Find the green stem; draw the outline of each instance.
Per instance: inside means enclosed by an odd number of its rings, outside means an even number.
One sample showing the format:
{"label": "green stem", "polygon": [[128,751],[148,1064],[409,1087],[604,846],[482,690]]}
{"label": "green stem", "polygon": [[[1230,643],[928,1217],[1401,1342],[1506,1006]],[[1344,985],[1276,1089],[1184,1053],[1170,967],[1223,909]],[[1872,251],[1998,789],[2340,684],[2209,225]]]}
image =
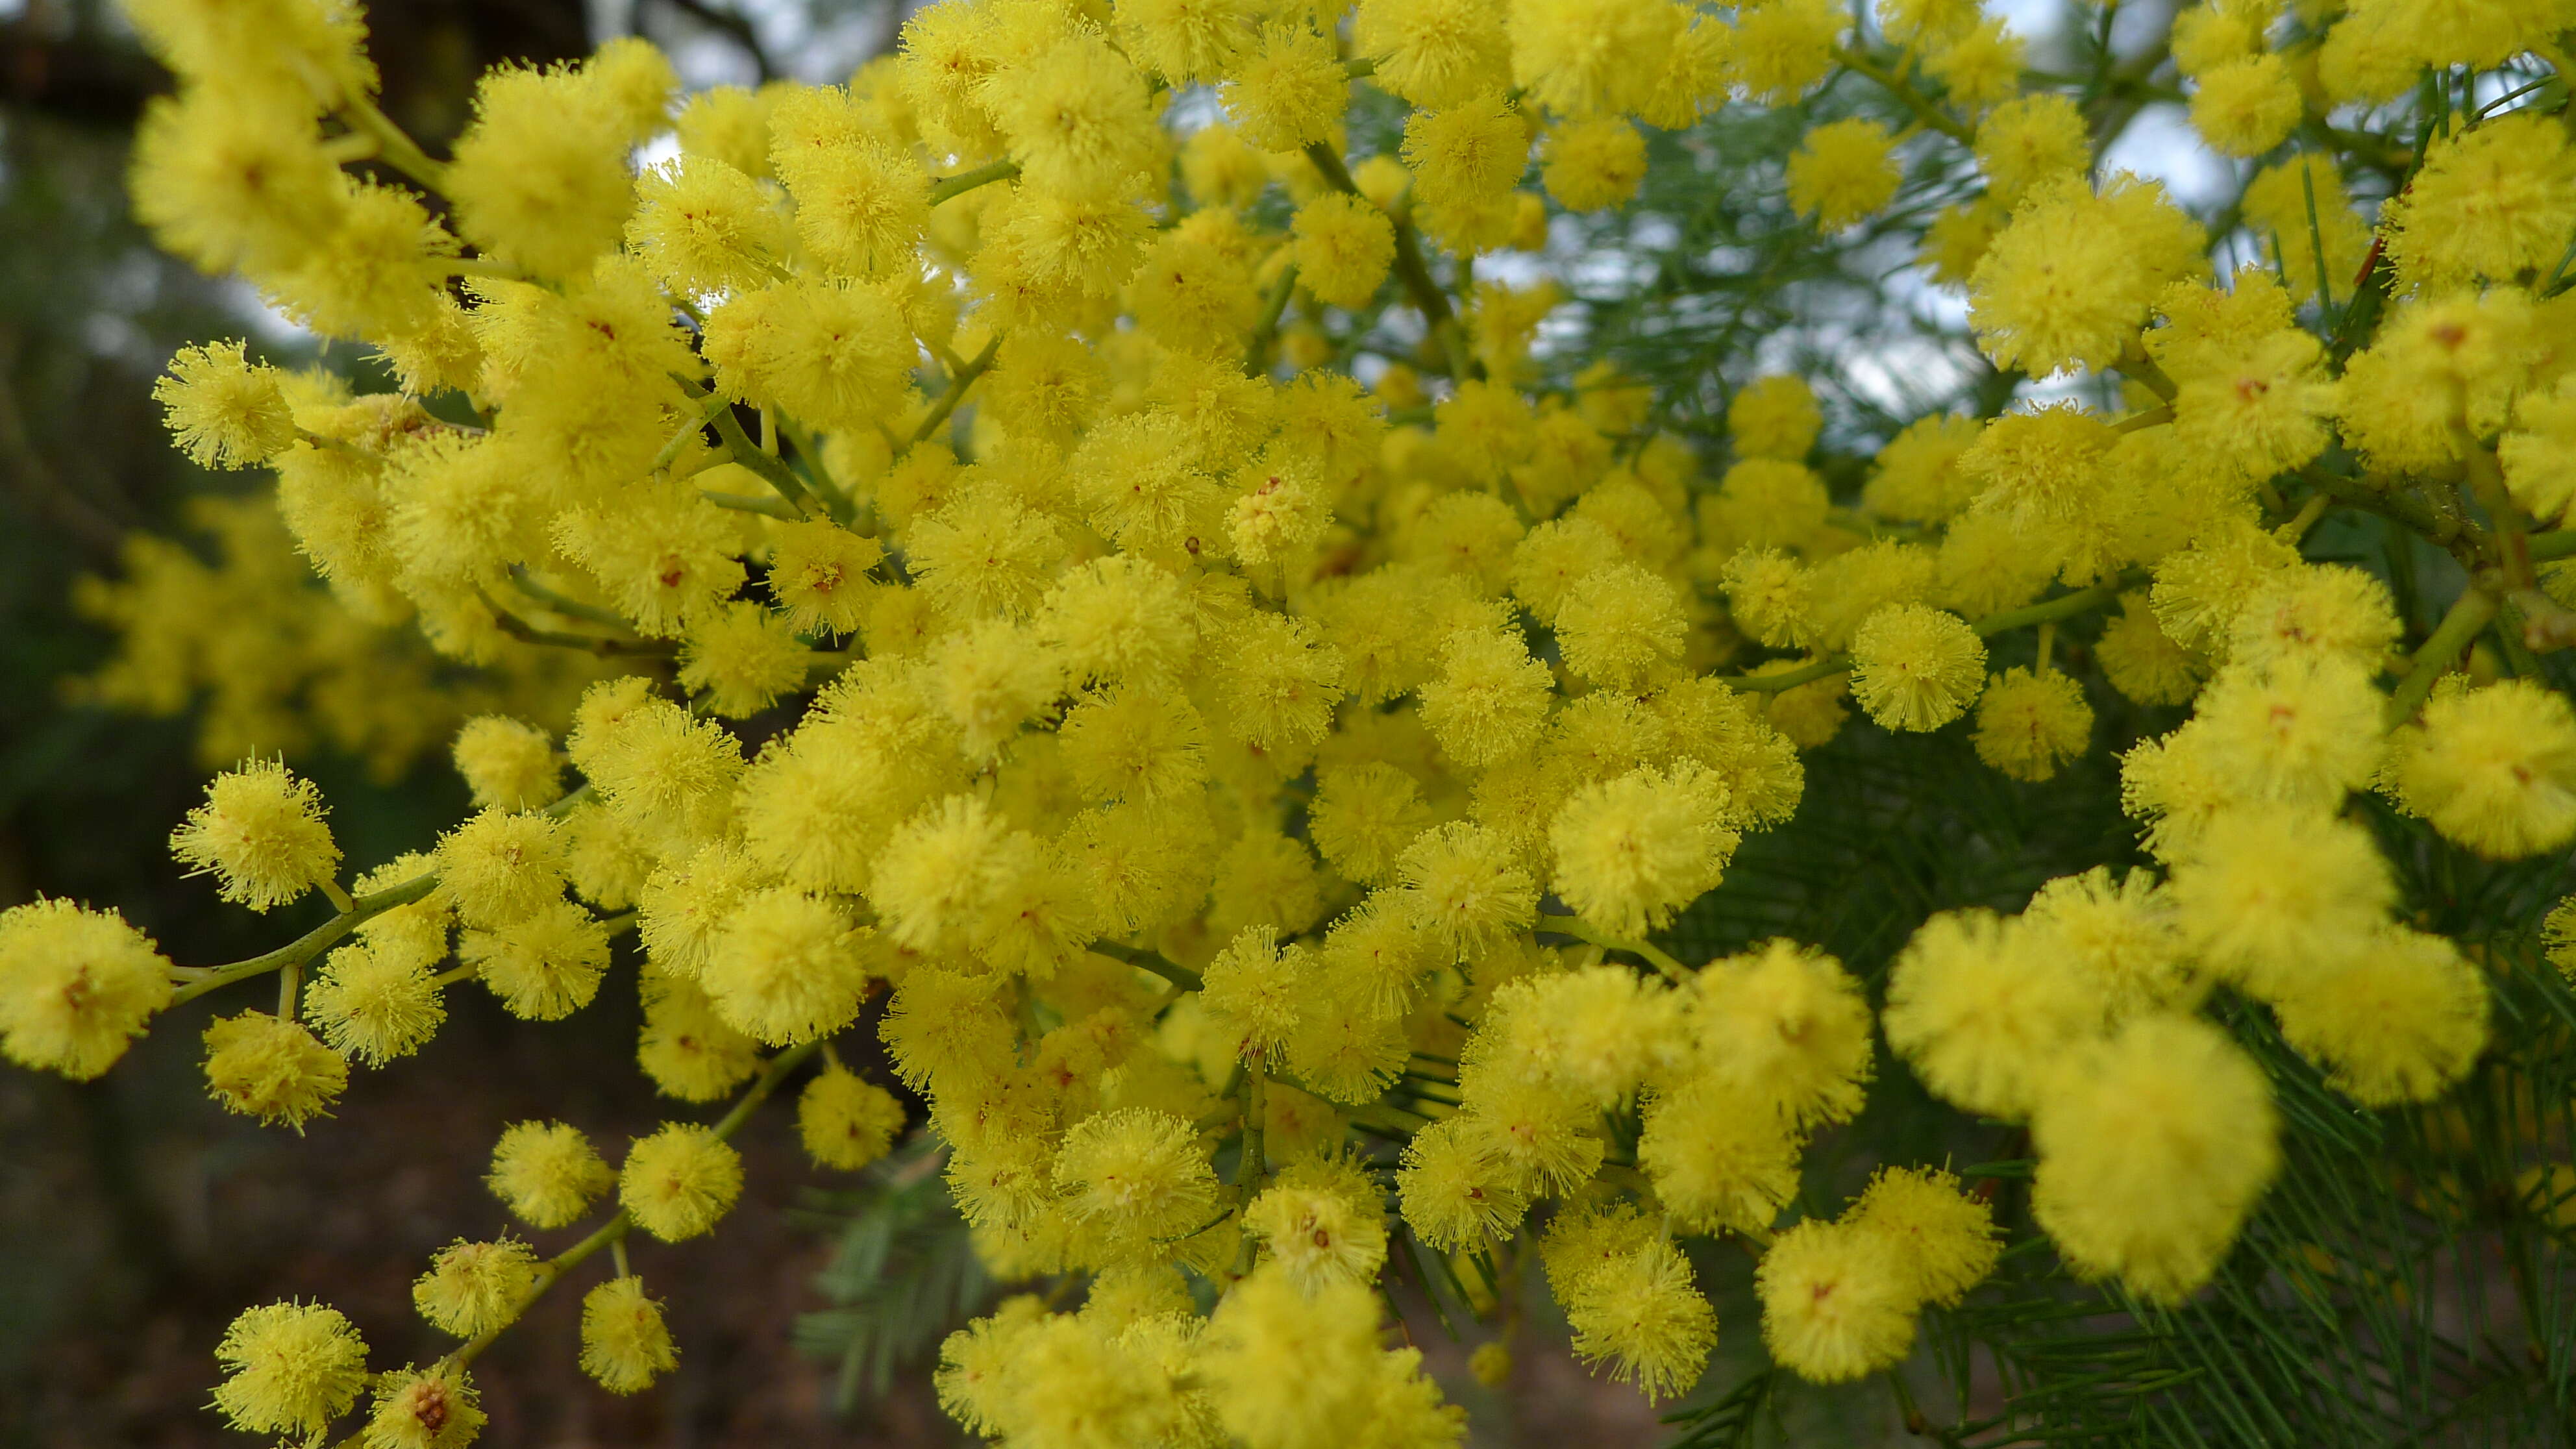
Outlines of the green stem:
{"label": "green stem", "polygon": [[1837,653],[1810,662],[1800,667],[1775,673],[1718,676],[1720,682],[1741,692],[1777,693],[1842,672],[1850,667],[1849,654]]}
{"label": "green stem", "polygon": [[436,874],[425,874],[382,890],[353,899],[350,908],[284,946],[247,960],[209,968],[174,968],[187,983],[173,994],[174,1006],[242,980],[308,962],[373,917],[424,898],[438,886]]}
{"label": "green stem", "polygon": [[1245,351],[1243,367],[1247,375],[1258,377],[1266,371],[1267,351],[1277,335],[1280,323],[1298,278],[1298,267],[1293,262],[1283,267],[1266,298],[1263,311]]}
{"label": "green stem", "polygon": [[2526,535],[2526,552],[2534,561],[2549,561],[2576,555],[2576,529],[2563,529]]}
{"label": "green stem", "polygon": [[804,521],[801,514],[781,500],[737,494],[702,488],[698,491],[700,497],[714,506],[734,511],[756,513],[789,521]]}
{"label": "green stem", "polygon": [[699,404],[693,416],[676,430],[657,453],[646,471],[659,474],[674,462],[683,448],[712,422],[715,414],[730,407],[730,400],[719,394],[710,392]]}
{"label": "green stem", "polygon": [[1020,174],[1020,165],[1015,161],[1004,159],[937,181],[929,190],[929,203],[934,207],[965,193],[991,183],[1013,179]]}
{"label": "green stem", "polygon": [[445,191],[447,167],[431,158],[378,108],[371,97],[353,92],[343,104],[343,119],[356,131],[375,140],[378,155],[385,163],[434,191]]}
{"label": "green stem", "polygon": [[990,338],[976,356],[953,374],[947,387],[905,446],[904,452],[931,438],[947,423],[971,386],[993,365],[1001,338],[997,334]]}
{"label": "green stem", "polygon": [[2489,515],[2498,545],[2497,554],[2508,592],[2517,593],[2536,589],[2526,529],[2520,509],[2508,490],[2496,452],[2482,445],[2463,422],[2453,422],[2453,437],[2462,451],[2467,479],[2473,492]]}
{"label": "green stem", "polygon": [[524,564],[512,564],[508,571],[514,588],[551,612],[597,624],[632,635],[633,631],[630,622],[610,610],[578,601],[535,581],[533,574]]}
{"label": "green stem", "polygon": [[[481,1355],[499,1335],[513,1325],[568,1272],[603,1249],[620,1243],[633,1227],[631,1216],[622,1208],[587,1237],[543,1265],[535,1282],[507,1320],[458,1348],[442,1362],[461,1369]],[[818,1040],[790,1048],[771,1058],[762,1074],[711,1131],[718,1141],[729,1139],[791,1073],[821,1048]]]}
{"label": "green stem", "polygon": [[[2146,581],[2145,571],[2132,569],[2105,583],[2013,610],[1999,612],[1971,622],[1971,627],[1982,638],[2019,628],[2056,622],[2116,602],[2121,593]],[[1781,673],[1715,676],[1722,683],[1743,692],[1778,693],[1849,669],[1851,662],[1848,653],[1837,653]]]}
{"label": "green stem", "polygon": [[633,656],[664,657],[676,654],[676,646],[669,642],[622,638],[607,638],[536,628],[500,606],[477,584],[476,593],[493,613],[495,626],[510,637],[524,643],[585,650],[603,656]]}
{"label": "green stem", "polygon": [[[820,505],[779,458],[762,450],[745,432],[730,406],[713,408],[709,419],[725,443],[733,460],[761,477],[803,518],[820,511]],[[686,376],[675,372],[670,374],[690,398],[702,400],[711,395]]]}
{"label": "green stem", "polygon": [[2428,696],[2437,680],[2495,616],[2499,601],[2485,590],[2473,585],[2463,591],[2415,657],[2411,669],[2392,694],[2386,707],[2386,719],[2391,728],[2411,719]]}
{"label": "green stem", "polygon": [[833,520],[848,526],[854,517],[854,506],[849,495],[831,474],[818,444],[812,433],[782,414],[778,419],[780,431],[804,461],[811,481]]}
{"label": "green stem", "polygon": [[1103,940],[1092,942],[1088,950],[1148,971],[1184,990],[1195,991],[1203,989],[1203,980],[1199,975],[1152,951]]}
{"label": "green stem", "polygon": [[2115,603],[2122,593],[2147,581],[2147,576],[2143,570],[2130,570],[2110,581],[2018,609],[2000,612],[1972,622],[1972,628],[1981,637],[1988,637],[2022,627],[2059,621]]}
{"label": "green stem", "polygon": [[1942,111],[1930,100],[1890,70],[1872,60],[1856,48],[1846,47],[1836,57],[1845,67],[1877,83],[1905,104],[1922,123],[1964,145],[1974,146],[1974,133],[1966,124]]}
{"label": "green stem", "polygon": [[1570,936],[1607,949],[1621,951],[1644,959],[1675,983],[1680,984],[1691,979],[1692,972],[1676,959],[1648,942],[1620,937],[1604,931],[1577,915],[1542,912],[1538,918],[1537,930]]}

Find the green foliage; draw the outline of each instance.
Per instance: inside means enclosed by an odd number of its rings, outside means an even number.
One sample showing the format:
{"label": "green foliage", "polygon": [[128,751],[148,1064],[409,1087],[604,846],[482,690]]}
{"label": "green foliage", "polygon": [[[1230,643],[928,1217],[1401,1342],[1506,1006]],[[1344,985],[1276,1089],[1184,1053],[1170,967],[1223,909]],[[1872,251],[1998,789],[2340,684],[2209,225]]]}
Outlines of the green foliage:
{"label": "green foliage", "polygon": [[835,1234],[835,1254],[813,1283],[831,1308],[798,1316],[793,1340],[798,1350],[837,1365],[834,1407],[846,1415],[864,1399],[884,1396],[900,1373],[924,1372],[942,1337],[984,1307],[997,1290],[970,1248],[968,1228],[955,1210],[939,1171],[945,1160],[945,1148],[919,1138],[869,1169],[864,1186],[847,1192],[815,1194],[801,1217],[806,1224]]}

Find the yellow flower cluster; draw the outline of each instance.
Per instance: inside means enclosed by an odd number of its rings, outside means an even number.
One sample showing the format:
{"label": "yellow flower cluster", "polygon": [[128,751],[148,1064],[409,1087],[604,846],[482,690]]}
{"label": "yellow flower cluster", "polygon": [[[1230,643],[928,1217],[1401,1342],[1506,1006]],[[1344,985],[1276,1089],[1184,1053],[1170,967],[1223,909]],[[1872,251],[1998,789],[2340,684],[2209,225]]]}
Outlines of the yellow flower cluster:
{"label": "yellow flower cluster", "polygon": [[[1697,1382],[1718,1332],[1683,1239],[1732,1233],[1753,1248],[1768,1352],[1819,1383],[1887,1370],[1999,1260],[1990,1198],[1932,1163],[1888,1163],[1841,1213],[1822,1215],[1805,1148],[1900,1068],[1963,1113],[2028,1126],[2034,1219],[2073,1271],[2173,1302],[2211,1278],[2281,1161],[2265,1074],[2200,1008],[2214,990],[2267,1007],[2286,1041],[2365,1107],[2429,1100],[2465,1073],[2488,1037],[2483,967],[2415,922],[2356,801],[2371,791],[2458,850],[2521,859],[2576,840],[2576,711],[2542,680],[2452,668],[2500,614],[2510,652],[2576,643],[2576,620],[2534,570],[2576,544],[2543,532],[2576,503],[2576,156],[2554,118],[2447,112],[2372,234],[2337,166],[2327,108],[2396,97],[2421,69],[2558,54],[2534,7],[2359,2],[2334,20],[2215,0],[2177,19],[2171,48],[2210,146],[2261,161],[2240,206],[2265,265],[2214,270],[2209,233],[2154,182],[2096,166],[2096,117],[2024,67],[2024,41],[1962,0],[1884,0],[1866,24],[1827,0],[1358,0],[1356,8],[1192,0],[939,0],[848,84],[679,94],[657,52],[619,40],[579,65],[489,73],[449,161],[430,159],[375,111],[357,13],[327,0],[128,0],[181,86],[149,114],[134,162],[137,207],[169,248],[388,360],[400,390],[357,398],[217,346],[183,352],[159,391],[179,445],[205,465],[273,469],[278,516],[343,608],[519,684],[453,734],[477,814],[346,889],[317,793],[274,762],[224,775],[172,839],[175,856],[257,910],[321,889],[339,916],[276,959],[186,971],[113,917],[47,901],[0,916],[0,1044],[18,1062],[93,1077],[169,1003],[282,966],[284,1003],[208,1029],[208,1081],[227,1107],[292,1125],[436,1033],[446,990],[470,978],[534,1022],[587,1007],[629,928],[641,936],[642,1068],[668,1098],[738,1105],[714,1126],[673,1121],[609,1162],[569,1123],[509,1126],[489,1184],[532,1230],[609,1217],[553,1259],[507,1236],[441,1251],[414,1296],[459,1350],[370,1381],[356,1334],[331,1310],[279,1303],[234,1325],[218,1407],[246,1430],[315,1437],[374,1383],[369,1449],[466,1442],[480,1422],[466,1365],[538,1295],[634,1227],[673,1242],[712,1230],[743,1191],[733,1130],[817,1053],[797,1121],[818,1164],[862,1168],[905,1135],[905,1105],[828,1054],[870,1007],[990,1271],[1058,1286],[1010,1301],[947,1343],[938,1393],[961,1424],[1011,1445],[1451,1445],[1464,1429],[1410,1349],[1387,1347],[1378,1285],[1421,1249],[1470,1303],[1497,1304],[1534,1257],[1584,1356],[1657,1398]],[[1796,375],[1733,390],[1719,467],[1667,426],[1666,401],[1601,358],[1569,376],[1539,343],[1564,289],[1477,278],[1479,255],[1544,246],[1550,221],[1693,180],[1668,138],[1723,105],[1794,106],[1847,71],[1897,107],[1806,127],[1780,184],[1819,235],[1881,223],[1909,190],[1969,169],[1977,190],[1916,230],[1932,278],[1965,291],[1974,344],[2029,379],[2117,371],[2123,412],[2065,400],[1910,420],[1863,465]],[[2119,757],[2119,789],[2153,864],[2053,879],[2020,911],[1935,914],[1875,990],[1826,953],[1784,939],[1690,965],[1652,939],[1724,879],[1746,835],[1788,823],[1848,701],[1889,732],[1961,730],[2001,776],[2041,783],[2094,751],[2103,687],[2167,724]],[[2379,577],[2301,552],[2321,515],[2376,511],[2465,565],[2452,613],[2421,642]],[[582,1364],[610,1390],[636,1392],[675,1361],[659,1307],[623,1267],[584,1298]],[[215,584],[163,566],[99,596],[135,642],[118,676],[184,695],[181,633]],[[1399,106],[1379,155],[1347,154],[1359,86]],[[1352,374],[1391,318],[1420,348]],[[235,758],[279,746],[244,720]]]}

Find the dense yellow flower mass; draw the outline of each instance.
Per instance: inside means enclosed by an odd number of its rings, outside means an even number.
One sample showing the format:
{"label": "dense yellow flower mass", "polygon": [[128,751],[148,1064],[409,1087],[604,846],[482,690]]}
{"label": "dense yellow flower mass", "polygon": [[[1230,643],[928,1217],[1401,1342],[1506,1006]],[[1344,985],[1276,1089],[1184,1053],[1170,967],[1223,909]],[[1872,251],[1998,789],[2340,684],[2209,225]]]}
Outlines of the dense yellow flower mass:
{"label": "dense yellow flower mass", "polygon": [[[212,688],[209,738],[238,760],[171,838],[174,857],[259,911],[319,889],[341,914],[303,953],[210,972],[172,967],[118,919],[51,900],[0,915],[0,1049],[24,1065],[95,1077],[170,1003],[282,965],[285,1003],[207,1029],[209,1086],[230,1109],[296,1125],[429,1040],[468,980],[533,1022],[638,990],[641,1070],[676,1103],[738,1103],[602,1155],[571,1123],[509,1125],[488,1182],[531,1229],[604,1221],[553,1259],[507,1237],[443,1249],[415,1287],[421,1313],[468,1346],[377,1377],[367,1445],[462,1444],[482,1421],[465,1365],[533,1300],[634,1227],[674,1243],[715,1230],[742,1194],[741,1120],[821,1053],[796,1114],[818,1164],[861,1169],[918,1132],[999,1280],[1051,1279],[948,1341],[937,1387],[961,1424],[1010,1445],[1441,1446],[1465,1432],[1372,1291],[1430,1263],[1507,1336],[1533,1255],[1583,1357],[1656,1399],[1692,1389],[1719,1335],[1689,1239],[1746,1245],[1771,1358],[1820,1384],[1889,1371],[1999,1263],[1992,1181],[1808,1151],[1898,1075],[2028,1143],[2028,1214],[2067,1269],[2166,1303],[2213,1276],[2283,1161],[2270,1081],[2203,1001],[2243,1001],[2359,1105],[2429,1101],[2469,1071],[2488,1041],[2487,967],[2413,916],[2370,809],[2483,858],[2528,859],[2576,840],[2576,717],[2528,652],[2576,642],[2559,576],[2576,443],[2576,163],[2558,120],[2525,108],[2326,126],[2329,106],[2402,95],[2423,66],[2561,63],[2536,6],[2189,7],[2171,37],[2193,124],[2217,152],[2260,160],[2222,238],[2151,181],[2097,164],[2097,119],[1973,4],[1887,0],[1863,18],[1822,0],[1364,0],[1346,5],[938,0],[847,84],[681,94],[669,63],[635,39],[568,66],[493,70],[443,163],[375,111],[361,15],[338,0],[128,0],[180,87],[148,114],[133,165],[138,212],[169,249],[387,361],[397,389],[365,397],[218,342],[179,353],[157,390],[179,448],[207,467],[267,467],[308,591],[274,524],[227,511],[223,565],[145,545],[86,601],[126,639],[100,696],[170,711]],[[1545,327],[1579,282],[1541,253],[1553,218],[1690,186],[1703,115],[1777,107],[1781,198],[1814,236],[1906,226],[2002,380],[2084,379],[1971,415],[1901,416],[1865,461],[1798,374],[1697,395],[1549,353]],[[1799,810],[1809,764],[1857,710],[1881,731],[1958,737],[2013,790],[2061,787],[2113,730],[2140,863],[2051,879],[2016,913],[1946,901],[1878,974],[1788,939],[1691,964],[1656,938]],[[313,720],[392,766],[446,737],[475,813],[345,887],[319,794],[276,759]],[[234,1325],[216,1404],[242,1429],[317,1438],[359,1399],[365,1349],[334,1312],[279,1303]],[[2376,512],[2458,564],[2437,629],[2374,574],[2302,552],[2323,515]],[[621,1394],[673,1367],[662,1308],[618,1262],[583,1298],[582,1364]],[[2416,167],[2371,228],[2333,148],[2360,145]],[[831,1052],[872,1020],[927,1123]],[[279,624],[212,672],[192,660],[231,599]],[[1884,117],[1821,110],[1840,74],[1876,85]],[[1361,95],[1398,117],[1352,155]],[[2497,619],[2510,680],[2468,651]],[[641,983],[611,987],[631,927]]]}

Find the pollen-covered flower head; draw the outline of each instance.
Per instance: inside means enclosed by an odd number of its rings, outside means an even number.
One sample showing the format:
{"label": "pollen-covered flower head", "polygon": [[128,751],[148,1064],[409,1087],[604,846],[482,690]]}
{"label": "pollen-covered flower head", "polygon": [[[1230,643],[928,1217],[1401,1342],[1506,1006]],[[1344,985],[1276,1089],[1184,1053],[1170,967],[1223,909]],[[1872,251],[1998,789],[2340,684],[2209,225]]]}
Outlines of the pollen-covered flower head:
{"label": "pollen-covered flower head", "polygon": [[95,1078],[114,1065],[153,1014],[167,1006],[173,994],[167,963],[149,939],[113,913],[88,910],[64,900],[41,899],[0,913],[0,1052],[25,1067],[58,1072],[74,1081]]}
{"label": "pollen-covered flower head", "polygon": [[334,1050],[374,1067],[411,1053],[434,1035],[446,1017],[442,992],[429,966],[398,949],[364,941],[331,951],[305,993],[304,1011]]}
{"label": "pollen-covered flower head", "polygon": [[1857,1223],[1808,1220],[1782,1233],[1766,1250],[1756,1271],[1756,1287],[1763,1306],[1763,1341],[1773,1358],[1813,1383],[1836,1383],[1857,1379],[1900,1363],[1912,1347],[1918,1303],[1894,1240]]}
{"label": "pollen-covered flower head", "polygon": [[495,1147],[486,1185],[521,1219],[537,1229],[565,1227],[578,1220],[594,1200],[615,1184],[615,1174],[579,1130],[564,1122],[518,1122],[505,1129]]}
{"label": "pollen-covered flower head", "polygon": [[2102,990],[2038,938],[2022,920],[1972,910],[1938,913],[1923,925],[1900,952],[1892,969],[1882,1021],[1891,1046],[1935,1093],[1965,1110],[2009,1119],[2025,1118],[2040,1102],[2060,1057],[2101,1031],[2105,1000]]}
{"label": "pollen-covered flower head", "polygon": [[2117,1276],[2128,1290],[2154,1302],[2175,1303],[2207,1281],[2278,1166],[2277,1118],[2262,1070],[2217,1028],[2188,1016],[2153,1014],[2137,1018],[2113,1038],[2073,1056],[2045,1093],[2031,1130],[2039,1159],[2032,1199],[2033,1211],[2070,1265],[2087,1277]]}
{"label": "pollen-covered flower head", "polygon": [[2396,789],[2407,808],[2425,817],[2444,836],[2490,858],[2515,859],[2558,849],[2576,835],[2576,715],[2565,697],[2530,679],[2509,679],[2481,689],[2441,692],[2425,705],[2419,726],[2393,741],[2391,766]]}
{"label": "pollen-covered flower head", "polygon": [[1555,860],[1553,888],[1577,912],[1616,934],[1634,935],[1663,927],[1675,913],[1715,886],[1740,839],[1724,784],[1710,773],[1687,764],[1668,772],[1644,768],[1576,791],[1556,813],[1548,828],[1548,841]]}
{"label": "pollen-covered flower head", "polygon": [[171,836],[172,855],[181,863],[217,876],[223,897],[263,912],[299,898],[306,890],[333,878],[341,855],[323,818],[324,809],[318,788],[288,771],[280,761],[252,760],[210,782],[205,800]]}
{"label": "pollen-covered flower head", "polygon": [[153,396],[163,407],[166,423],[183,452],[201,466],[238,468],[266,461],[295,443],[297,428],[276,368],[247,362],[243,342],[184,348],[172,358],[169,373],[154,383]]}
{"label": "pollen-covered flower head", "polygon": [[1881,1237],[1894,1247],[1898,1269],[1914,1297],[1923,1302],[1952,1306],[1993,1271],[2002,1251],[1989,1202],[1963,1190],[1957,1178],[1943,1169],[1881,1168],[1841,1221],[1865,1233]]}
{"label": "pollen-covered flower head", "polygon": [[323,1113],[347,1086],[348,1062],[325,1045],[300,1023],[254,1009],[210,1021],[203,1034],[205,1073],[210,1093],[226,1110],[259,1118],[264,1125],[282,1123],[300,1129],[308,1119]]}
{"label": "pollen-covered flower head", "polygon": [[1832,956],[1776,938],[1746,953],[1708,964],[1693,981],[1684,1014],[1699,1074],[1754,1099],[1767,1101],[1795,1125],[1846,1120],[1859,1110],[1872,1056],[1868,1008],[1857,984]]}
{"label": "pollen-covered flower head", "polygon": [[237,1428],[250,1433],[304,1436],[315,1440],[357,1401],[367,1378],[365,1343],[349,1320],[334,1308],[285,1301],[245,1310],[231,1322],[214,1354],[228,1372],[214,1392],[214,1406]]}
{"label": "pollen-covered flower head", "polygon": [[1852,637],[1852,693],[1875,722],[1893,730],[1926,731],[1938,728],[1963,714],[1982,686],[1986,652],[1975,632],[1958,616],[1918,604],[1892,604],[1865,619]]}
{"label": "pollen-covered flower head", "polygon": [[1153,1240],[1184,1235],[1204,1225],[1216,1200],[1216,1185],[1212,1170],[1188,1123],[1169,1113],[1137,1108],[1094,1114],[1071,1127],[1054,1163],[1055,1182],[1067,1196],[1066,1211],[1123,1247],[1140,1250]]}
{"label": "pollen-covered flower head", "polygon": [[469,1372],[460,1366],[434,1364],[428,1371],[406,1367],[379,1375],[374,1385],[371,1410],[364,1434],[366,1449],[460,1449],[476,1440],[487,1421]]}
{"label": "pollen-covered flower head", "polygon": [[2392,925],[2359,950],[2288,989],[2274,1001],[2284,1037],[2306,1057],[2328,1067],[2329,1081],[2368,1107],[2429,1100],[2463,1076],[2487,1044],[2489,1033],[2489,989],[2484,973],[2445,938]]}
{"label": "pollen-covered flower head", "polygon": [[707,1233],[732,1208],[743,1186],[741,1154],[707,1127],[669,1122],[630,1148],[619,1175],[619,1202],[642,1229],[667,1242],[680,1241]]}
{"label": "pollen-covered flower head", "polygon": [[2034,782],[2049,780],[2066,763],[2085,753],[2095,717],[2076,679],[2054,669],[2036,672],[2017,666],[1990,680],[1975,710],[1974,745],[1981,760],[2012,778]]}
{"label": "pollen-covered flower head", "polygon": [[747,1034],[776,1046],[794,1045],[839,1030],[856,1017],[869,978],[859,951],[859,936],[842,909],[826,898],[786,888],[772,888],[749,895],[735,906],[711,944],[698,980],[721,1017]]}
{"label": "pollen-covered flower head", "polygon": [[1535,919],[1538,895],[1537,886],[1505,838],[1496,831],[1469,822],[1452,822],[1424,832],[1398,858],[1403,903],[1415,919],[1460,960],[1473,959],[1511,930],[1527,928]]}
{"label": "pollen-covered flower head", "polygon": [[1316,1156],[1301,1159],[1283,1170],[1244,1211],[1244,1229],[1262,1240],[1271,1258],[1292,1283],[1310,1292],[1332,1282],[1365,1285],[1373,1281],[1386,1256],[1387,1242],[1381,1189],[1361,1166],[1345,1158]]}
{"label": "pollen-covered flower head", "polygon": [[1563,1301],[1577,1354],[1592,1362],[1609,1361],[1615,1381],[1634,1382],[1650,1401],[1688,1392],[1706,1366],[1716,1338],[1716,1313],[1696,1285],[1694,1270],[1677,1245],[1668,1240],[1648,1239],[1627,1252],[1611,1256],[1581,1275]]}
{"label": "pollen-covered flower head", "polygon": [[647,1296],[641,1278],[622,1275],[601,1283],[587,1292],[582,1302],[580,1366],[587,1375],[613,1393],[627,1394],[639,1392],[676,1366],[677,1354],[658,1301]]}
{"label": "pollen-covered flower head", "polygon": [[904,1105],[886,1089],[835,1066],[817,1075],[798,1097],[797,1115],[800,1138],[810,1158],[823,1167],[853,1172],[883,1157],[906,1125]]}
{"label": "pollen-covered flower head", "polygon": [[540,1276],[541,1267],[527,1243],[504,1238],[489,1242],[459,1241],[440,1251],[412,1289],[415,1307],[431,1324],[459,1338],[470,1339],[513,1322],[531,1298]]}

